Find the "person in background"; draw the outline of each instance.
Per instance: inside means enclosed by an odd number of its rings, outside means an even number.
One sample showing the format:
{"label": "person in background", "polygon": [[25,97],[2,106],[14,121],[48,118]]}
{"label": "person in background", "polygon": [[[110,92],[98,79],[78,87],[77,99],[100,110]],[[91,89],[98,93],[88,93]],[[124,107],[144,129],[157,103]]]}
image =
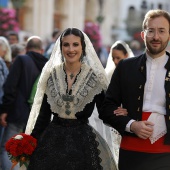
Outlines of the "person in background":
{"label": "person in background", "polygon": [[[0,37],[0,104],[2,104],[2,98],[4,93],[3,90],[3,86],[7,77],[9,71],[6,64],[4,60],[4,58],[8,58],[10,57],[6,55],[10,55],[10,53],[8,53],[8,48],[6,42],[4,41],[5,39],[5,37]],[[0,126],[0,142],[2,137],[1,136],[3,131],[2,126]]]}
{"label": "person in background", "polygon": [[47,46],[45,50],[44,54],[47,59],[49,59],[53,50],[55,43],[60,34],[60,30],[56,28],[56,30],[55,28],[52,34],[52,40]]}
{"label": "person in background", "polygon": [[8,41],[5,37],[1,36],[0,35],[0,39],[3,44],[3,56],[1,56],[5,62],[9,70],[12,60],[12,58],[10,45]]}
{"label": "person in background", "polygon": [[[118,156],[120,144],[121,136],[116,130],[107,125],[103,124],[102,120],[98,118],[98,113],[96,108],[95,107],[92,117],[90,117],[90,123],[105,139],[109,145],[111,150],[112,151],[117,164],[118,164]],[[111,77],[116,67],[120,61],[121,60],[127,58],[134,57],[134,55],[128,44],[121,40],[118,40],[111,46],[107,61],[105,70],[109,81],[110,83]],[[122,113],[125,115],[127,114],[127,110],[120,107],[119,109],[115,111],[115,114],[119,114]]]}
{"label": "person in background", "polygon": [[24,55],[26,52],[25,45],[18,43],[17,44],[13,44],[11,45],[12,57],[12,63],[13,63],[17,56],[20,55]]}
{"label": "person in background", "polygon": [[138,56],[142,54],[143,53],[143,49],[141,44],[137,39],[136,41],[135,39],[130,42],[130,47],[132,50],[135,56]]}
{"label": "person in background", "polygon": [[[5,143],[13,136],[25,130],[26,125],[30,111],[30,106],[27,100],[29,99],[33,84],[36,79],[40,74],[47,60],[43,55],[43,46],[41,38],[37,36],[31,36],[28,40],[26,46],[26,54],[17,56],[14,62],[11,66],[8,76],[4,85],[4,95],[2,99],[2,103],[0,106],[0,124],[5,128],[4,131],[0,148],[1,152],[0,155],[0,159],[2,166],[2,170],[7,170],[11,169],[12,164],[8,157],[7,153],[5,149]],[[17,165],[16,167],[13,169],[17,169]]]}
{"label": "person in background", "polygon": [[17,32],[13,31],[9,31],[7,37],[8,40],[10,45],[12,44],[16,44],[19,43],[19,36]]}
{"label": "person in background", "polygon": [[105,70],[109,79],[110,82],[111,78],[111,77],[115,69],[115,68],[121,60],[127,58],[134,57],[134,55],[128,44],[121,40],[116,41],[112,46],[111,46],[109,55],[107,61],[106,67]]}
{"label": "person in background", "polygon": [[[4,93],[4,89],[3,88],[5,87],[3,87],[9,72],[8,68],[6,64],[5,60],[8,61],[12,60],[11,59],[11,53],[8,42],[6,38],[2,36],[0,36],[0,104],[2,104],[2,98]],[[1,141],[4,130],[3,126],[0,125],[0,144],[1,142]],[[0,170],[1,168],[1,160],[0,162]],[[1,153],[1,149],[0,151]]]}
{"label": "person in background", "polygon": [[[5,37],[1,36],[0,37],[0,104],[2,103],[3,91],[3,86],[7,77],[9,71],[8,68],[11,62],[11,51],[8,41]],[[2,134],[2,128],[0,125],[0,137]],[[1,141],[1,136],[0,139]]]}
{"label": "person in background", "polygon": [[[119,153],[119,170],[170,170],[170,164],[169,162],[170,158],[170,94],[170,54],[165,50],[170,39],[170,14],[163,10],[155,9],[147,12],[143,21],[141,36],[145,44],[146,49],[145,53],[139,56],[126,59],[120,61],[114,72],[109,86],[106,95],[102,110],[103,110],[99,117],[105,121],[103,122],[109,124],[119,132],[122,136]],[[121,106],[127,109],[127,116],[116,116],[112,112]]]}
{"label": "person in background", "polygon": [[[104,92],[107,87],[107,78],[103,67],[94,49],[92,44],[87,35],[76,28],[68,28],[62,32],[62,33],[56,42],[52,54],[41,75],[39,81],[31,112],[29,118],[26,129],[26,133],[30,134],[38,140],[38,145],[31,158],[28,170],[48,169],[67,170],[99,170],[103,169],[110,170],[117,170],[115,162],[111,152],[106,142],[92,127],[88,125],[88,119],[91,115],[93,111],[95,103],[96,104],[100,115],[100,107],[104,98]],[[52,114],[53,116],[51,121]]]}

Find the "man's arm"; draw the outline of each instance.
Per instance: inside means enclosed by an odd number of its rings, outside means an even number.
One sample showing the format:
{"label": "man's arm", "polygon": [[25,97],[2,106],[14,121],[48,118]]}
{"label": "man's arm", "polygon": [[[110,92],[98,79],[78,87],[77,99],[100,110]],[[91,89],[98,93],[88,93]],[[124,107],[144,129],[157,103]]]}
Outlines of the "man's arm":
{"label": "man's arm", "polygon": [[12,106],[16,99],[17,92],[18,86],[20,79],[20,77],[22,73],[22,62],[20,57],[17,57],[15,61],[11,67],[9,72],[8,76],[4,85],[4,95],[2,99],[2,103],[0,107],[1,107],[1,114],[3,113],[7,113],[8,115],[8,110],[11,109]]}

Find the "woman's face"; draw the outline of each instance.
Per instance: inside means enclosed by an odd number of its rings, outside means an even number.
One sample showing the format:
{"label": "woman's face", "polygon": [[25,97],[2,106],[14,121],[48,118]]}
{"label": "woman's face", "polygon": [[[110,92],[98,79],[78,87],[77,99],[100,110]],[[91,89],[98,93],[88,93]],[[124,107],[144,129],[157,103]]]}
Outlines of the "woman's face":
{"label": "woman's face", "polygon": [[125,55],[123,52],[123,51],[115,49],[113,49],[112,52],[112,59],[116,66],[118,65],[119,61],[123,59],[128,57],[128,54]]}
{"label": "woman's face", "polygon": [[4,50],[3,46],[1,44],[0,46],[0,57],[4,58],[6,54],[7,50]]}
{"label": "woman's face", "polygon": [[66,62],[72,64],[78,62],[80,62],[80,58],[82,54],[82,49],[81,40],[79,36],[77,36],[70,34],[72,35],[68,35],[64,37],[63,36],[62,43],[62,53],[64,57]]}

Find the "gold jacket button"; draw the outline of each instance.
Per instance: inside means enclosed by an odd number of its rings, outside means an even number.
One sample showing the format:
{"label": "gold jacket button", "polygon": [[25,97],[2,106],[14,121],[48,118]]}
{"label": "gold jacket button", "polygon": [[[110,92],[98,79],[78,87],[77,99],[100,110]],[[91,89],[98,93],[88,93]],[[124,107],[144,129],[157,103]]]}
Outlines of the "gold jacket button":
{"label": "gold jacket button", "polygon": [[142,87],[142,85],[140,85],[139,88],[140,90]]}
{"label": "gold jacket button", "polygon": [[138,100],[140,100],[140,96],[139,95]]}

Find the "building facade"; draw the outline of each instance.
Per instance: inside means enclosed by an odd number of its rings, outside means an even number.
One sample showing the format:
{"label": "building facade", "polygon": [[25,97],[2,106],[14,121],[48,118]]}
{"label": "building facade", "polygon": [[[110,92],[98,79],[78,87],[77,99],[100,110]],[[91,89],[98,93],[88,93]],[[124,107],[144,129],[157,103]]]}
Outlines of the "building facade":
{"label": "building facade", "polygon": [[[24,2],[22,6],[19,10],[19,19],[22,30],[27,33],[37,35],[41,37],[45,40],[51,39],[51,34],[54,28],[59,28],[61,31],[68,27],[76,27],[82,30],[84,29],[84,25],[86,21],[90,21],[98,23],[100,27],[102,36],[102,42],[104,46],[109,46],[119,39],[126,41],[131,41],[134,37],[134,31],[141,32],[141,25],[143,18],[144,14],[150,9],[154,9],[159,8],[164,9],[170,12],[170,4],[169,0],[128,0],[130,1],[124,0],[47,0],[19,0]],[[13,0],[9,0],[10,4],[10,7],[14,7],[12,3]]]}

